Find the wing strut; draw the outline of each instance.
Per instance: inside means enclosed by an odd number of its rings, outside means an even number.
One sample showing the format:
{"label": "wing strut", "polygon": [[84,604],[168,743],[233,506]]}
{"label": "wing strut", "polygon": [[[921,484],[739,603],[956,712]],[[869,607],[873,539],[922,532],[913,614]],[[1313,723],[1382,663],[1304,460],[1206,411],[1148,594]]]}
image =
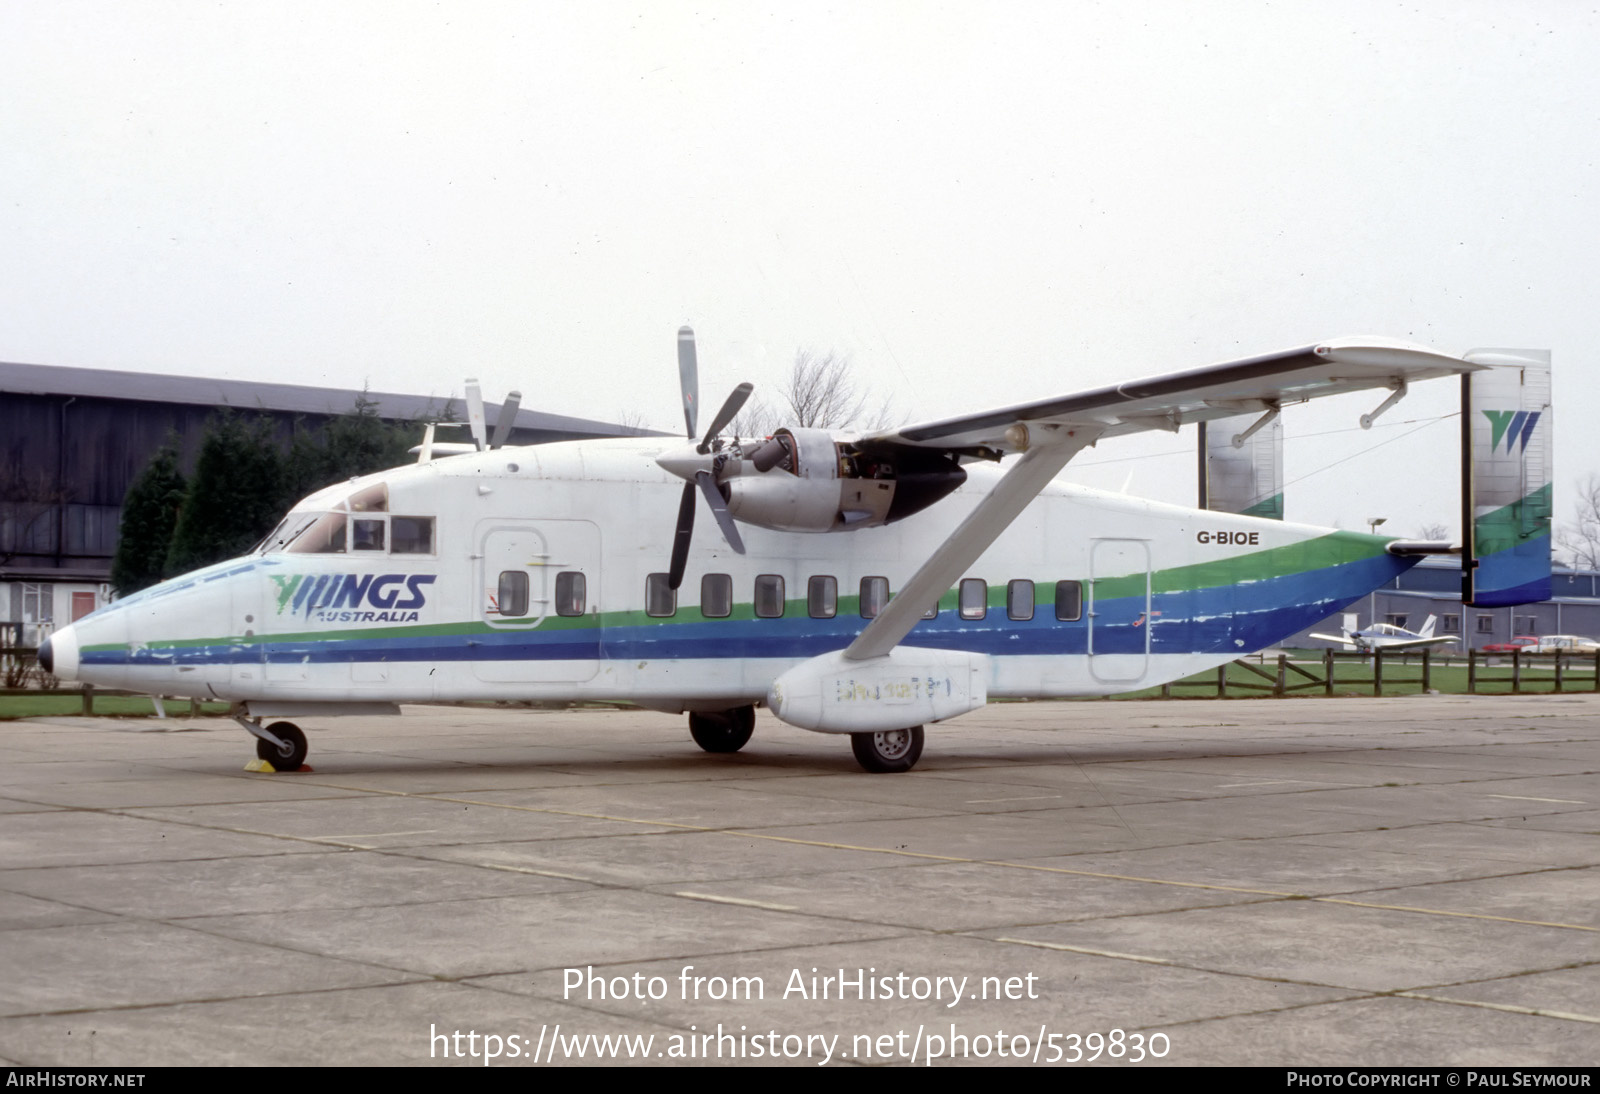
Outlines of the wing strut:
{"label": "wing strut", "polygon": [[930,604],[935,603],[1062,469],[1075,454],[1096,441],[1103,427],[1095,427],[1054,430],[1035,426],[1032,432],[1032,446],[924,563],[887,606],[843,652],[844,659],[858,661],[886,655],[906,637]]}

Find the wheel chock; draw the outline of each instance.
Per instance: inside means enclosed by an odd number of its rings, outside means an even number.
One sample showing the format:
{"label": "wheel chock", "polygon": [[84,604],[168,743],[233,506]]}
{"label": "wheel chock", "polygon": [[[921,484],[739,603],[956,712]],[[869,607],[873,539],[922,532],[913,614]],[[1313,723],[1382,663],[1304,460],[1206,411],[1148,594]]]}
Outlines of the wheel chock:
{"label": "wheel chock", "polygon": [[[268,761],[256,757],[244,765],[243,770],[250,772],[272,774],[282,773]],[[294,773],[311,773],[315,770],[308,764],[302,764]]]}

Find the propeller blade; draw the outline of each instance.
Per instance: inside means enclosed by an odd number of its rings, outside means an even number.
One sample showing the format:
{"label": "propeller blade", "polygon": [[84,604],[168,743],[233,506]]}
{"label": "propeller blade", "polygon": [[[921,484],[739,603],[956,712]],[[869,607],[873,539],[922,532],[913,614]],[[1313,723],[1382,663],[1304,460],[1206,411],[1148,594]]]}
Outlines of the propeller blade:
{"label": "propeller blade", "polygon": [[746,382],[738,385],[723,404],[698,449],[702,453],[709,451],[712,439],[721,433],[722,429],[736,416],[753,391],[753,384]]}
{"label": "propeller blade", "polygon": [[470,429],[478,451],[484,450],[486,443],[485,418],[481,390],[476,379],[467,379],[465,391]]}
{"label": "propeller blade", "polygon": [[686,325],[678,331],[678,357],[685,418],[688,438],[693,440],[697,434],[698,375],[696,346],[693,329]]}
{"label": "propeller blade", "polygon": [[706,470],[701,470],[696,473],[695,478],[711,507],[718,524],[729,546],[737,553],[742,555],[746,552],[740,534],[711,472]]}
{"label": "propeller blade", "polygon": [[675,590],[681,585],[692,535],[695,515],[695,483],[686,481],[682,494],[669,571],[669,587]]}
{"label": "propeller blade", "polygon": [[491,449],[499,449],[504,445],[510,434],[520,405],[521,395],[519,391],[512,391],[508,395],[501,409],[490,446]]}

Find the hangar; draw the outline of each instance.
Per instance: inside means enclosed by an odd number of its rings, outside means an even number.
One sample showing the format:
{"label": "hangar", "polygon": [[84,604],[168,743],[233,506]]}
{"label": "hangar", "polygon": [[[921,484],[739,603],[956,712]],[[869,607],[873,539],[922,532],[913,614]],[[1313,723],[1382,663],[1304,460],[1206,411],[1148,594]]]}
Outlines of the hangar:
{"label": "hangar", "polygon": [[[177,437],[186,471],[192,468],[208,417],[224,408],[270,419],[286,445],[297,430],[314,430],[330,419],[351,412],[360,397],[374,404],[381,418],[401,422],[454,418],[449,399],[397,393],[28,364],[0,363],[0,580],[0,622],[19,624],[21,642],[32,645],[40,628],[74,620],[106,603],[126,490],[169,436]],[[520,408],[510,443],[524,444],[636,434],[639,429]],[[487,404],[488,419],[495,422],[500,405]]]}

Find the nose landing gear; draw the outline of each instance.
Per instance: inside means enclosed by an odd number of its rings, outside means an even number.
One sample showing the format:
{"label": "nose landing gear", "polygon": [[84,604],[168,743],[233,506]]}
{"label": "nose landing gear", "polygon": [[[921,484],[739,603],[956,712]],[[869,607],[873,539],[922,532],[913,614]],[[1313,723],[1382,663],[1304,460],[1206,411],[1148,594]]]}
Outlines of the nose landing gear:
{"label": "nose landing gear", "polygon": [[269,764],[278,772],[297,772],[304,764],[308,749],[308,743],[302,730],[293,723],[285,721],[275,722],[263,728],[259,721],[237,716],[236,721],[248,732],[257,738],[256,753],[259,759]]}

